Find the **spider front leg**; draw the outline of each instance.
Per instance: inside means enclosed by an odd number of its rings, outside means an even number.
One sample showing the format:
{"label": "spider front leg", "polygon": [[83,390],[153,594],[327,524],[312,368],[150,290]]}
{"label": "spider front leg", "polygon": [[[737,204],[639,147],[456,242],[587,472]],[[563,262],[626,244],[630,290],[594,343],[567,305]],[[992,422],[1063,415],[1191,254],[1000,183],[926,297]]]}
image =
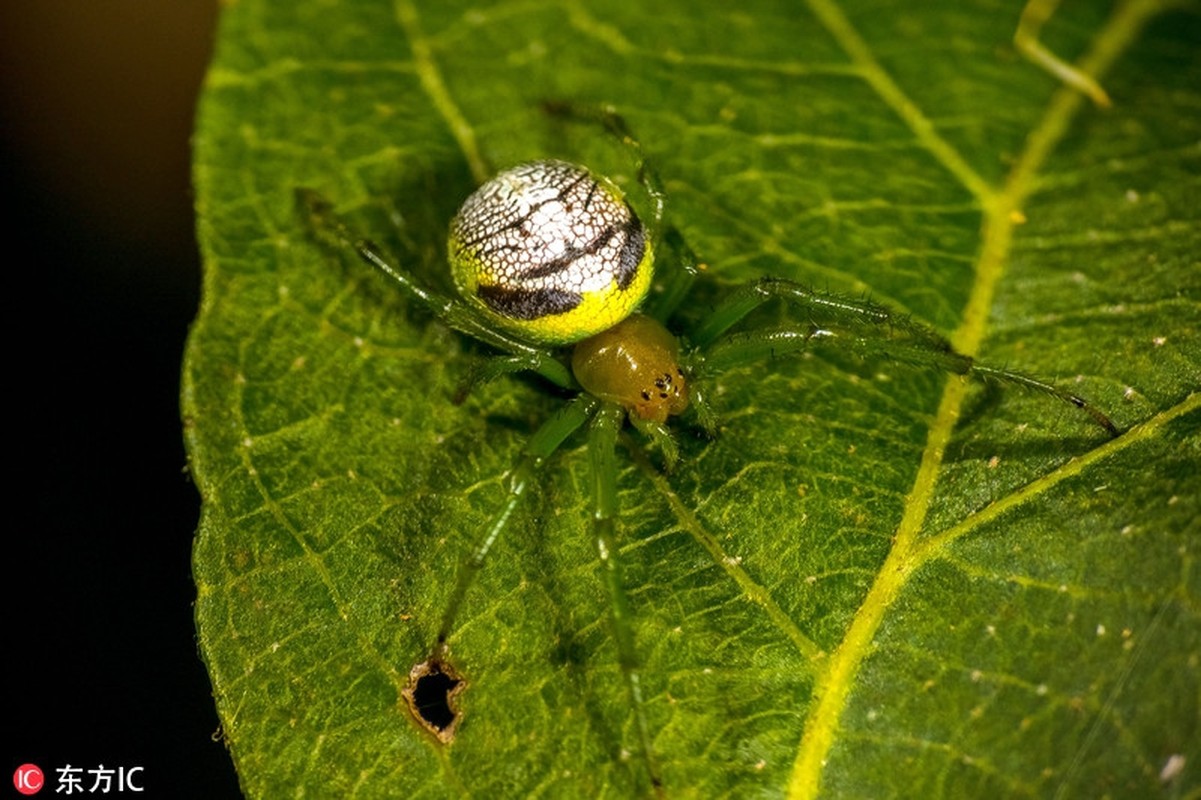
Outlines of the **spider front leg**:
{"label": "spider front leg", "polygon": [[625,591],[615,531],[618,510],[615,453],[617,435],[627,413],[615,403],[605,402],[594,418],[589,430],[588,447],[593,489],[593,531],[604,581],[609,596],[611,621],[621,670],[630,700],[640,749],[653,786],[659,792],[661,783],[655,760],[649,726],[646,720],[641,678],[628,599]]}
{"label": "spider front leg", "polygon": [[496,542],[508,527],[514,512],[538,471],[564,440],[591,418],[588,445],[592,482],[593,531],[605,585],[610,602],[610,613],[619,662],[631,703],[640,750],[652,783],[657,789],[660,783],[643,706],[641,674],[638,665],[628,599],[624,589],[615,533],[618,506],[616,488],[616,438],[627,413],[619,406],[582,394],[570,402],[535,432],[525,447],[519,460],[506,477],[507,495],[502,506],[489,523],[461,566],[441,621],[432,655],[439,662],[447,657],[448,642],[465,597],[481,571]]}
{"label": "spider front leg", "polygon": [[[733,291],[692,335],[691,367],[700,373],[717,372],[757,358],[781,356],[807,349],[810,343],[836,341],[862,354],[879,356],[962,375],[994,379],[1042,392],[1082,410],[1114,437],[1120,433],[1107,415],[1081,397],[1049,383],[1023,373],[978,362],[973,357],[956,351],[950,341],[933,329],[877,303],[815,292],[795,282],[774,278],[763,278]],[[742,332],[720,338],[754,309],[773,299],[781,299],[808,316],[808,326],[775,330]]]}
{"label": "spider front leg", "polygon": [[521,457],[504,479],[507,493],[503,506],[490,522],[459,570],[454,587],[441,621],[436,642],[435,653],[444,650],[465,596],[481,570],[495,543],[506,529],[518,504],[538,471],[566,438],[583,425],[596,411],[600,402],[587,395],[579,395],[562,408],[536,431],[524,447]]}

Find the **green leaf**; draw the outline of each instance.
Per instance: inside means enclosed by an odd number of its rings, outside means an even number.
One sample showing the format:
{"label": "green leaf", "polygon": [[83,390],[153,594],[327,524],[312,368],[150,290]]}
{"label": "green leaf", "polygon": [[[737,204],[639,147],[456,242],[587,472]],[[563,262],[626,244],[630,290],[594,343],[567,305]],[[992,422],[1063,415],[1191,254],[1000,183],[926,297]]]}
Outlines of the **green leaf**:
{"label": "green leaf", "polygon": [[[447,329],[361,264],[315,244],[293,206],[294,187],[312,186],[423,281],[443,288],[447,221],[489,167],[540,157],[567,157],[633,187],[629,155],[593,126],[549,120],[538,107],[547,98],[616,105],[637,133],[668,188],[670,217],[709,266],[676,324],[683,331],[732,285],[768,273],[887,303],[938,328],[979,357],[1056,380],[1106,409],[1125,433],[1113,440],[1077,410],[1040,396],[836,351],[748,366],[722,375],[715,399],[723,429],[713,442],[680,425],[681,467],[665,477],[632,435],[619,451],[620,536],[652,735],[667,796],[1196,797],[1201,785],[1201,399],[1201,65],[1197,6],[1152,17],[1154,3],[1066,4],[1041,35],[1051,49],[1098,72],[1115,105],[1100,111],[1017,55],[1010,44],[1019,7],[976,2],[755,4],[454,3],[241,0],[227,6],[200,110],[194,172],[206,287],[184,366],[184,427],[204,509],[194,553],[199,636],[229,748],[250,797],[631,796],[651,793],[615,652],[589,521],[586,451],[574,437],[543,472],[467,597],[449,648],[465,680],[458,734],[444,746],[417,724],[401,695],[411,668],[429,655],[458,565],[504,499],[504,477],[528,437],[565,399],[535,379],[503,379],[450,402],[484,348]],[[790,313],[773,305],[747,322],[771,326]]]}

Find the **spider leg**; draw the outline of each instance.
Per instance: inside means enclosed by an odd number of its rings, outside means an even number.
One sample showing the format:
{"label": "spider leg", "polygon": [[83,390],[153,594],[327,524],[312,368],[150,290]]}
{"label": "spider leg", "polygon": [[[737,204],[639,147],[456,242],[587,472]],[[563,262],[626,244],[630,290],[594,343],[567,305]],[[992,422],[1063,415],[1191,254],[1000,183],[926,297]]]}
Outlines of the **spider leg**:
{"label": "spider leg", "polygon": [[1043,45],[1038,38],[1043,25],[1054,13],[1061,0],[1029,0],[1023,9],[1013,39],[1015,46],[1022,55],[1066,84],[1087,96],[1099,107],[1106,108],[1111,107],[1111,100],[1106,92],[1095,79],[1081,70],[1063,61]]}
{"label": "spider leg", "polygon": [[706,348],[753,310],[773,299],[781,299],[806,313],[814,324],[820,327],[826,325],[847,327],[858,330],[886,329],[885,335],[905,336],[915,341],[923,342],[929,349],[953,352],[951,344],[937,331],[887,307],[869,300],[857,300],[816,291],[795,282],[779,278],[765,277],[741,286],[730,293],[687,338],[694,347]]}
{"label": "spider leg", "polygon": [[460,568],[438,632],[436,650],[443,649],[450,634],[459,610],[468,590],[478,575],[493,546],[507,527],[518,503],[525,494],[533,477],[566,438],[585,423],[596,411],[600,401],[582,394],[570,401],[536,431],[526,444],[519,459],[506,477],[507,496],[501,509],[493,518]]}
{"label": "spider leg", "polygon": [[662,454],[667,472],[671,472],[678,462],[679,453],[677,444],[668,426],[664,423],[643,419],[636,414],[628,414],[631,423],[638,431],[648,438],[651,442]]}
{"label": "spider leg", "polygon": [[480,319],[470,306],[419,285],[409,273],[392,263],[375,243],[356,234],[334,211],[331,204],[315,190],[299,186],[295,191],[296,200],[311,230],[327,244],[355,251],[359,257],[396,283],[407,295],[417,301],[448,326],[514,357],[523,359],[526,366],[520,367],[537,373],[552,383],[563,388],[575,388],[576,384],[567,366],[550,354],[515,339],[492,328]]}
{"label": "spider leg", "polygon": [[673,261],[676,266],[647,303],[643,313],[664,322],[686,297],[696,277],[704,267],[676,228],[664,225],[666,194],[657,171],[624,118],[610,105],[591,106],[562,101],[545,101],[542,106],[548,114],[560,118],[597,124],[629,151],[637,167],[637,179],[652,203],[652,217],[649,226],[653,246],[657,249],[664,243],[675,256]]}
{"label": "spider leg", "polygon": [[555,117],[597,124],[629,151],[637,167],[637,178],[651,201],[652,207],[651,231],[653,236],[661,230],[664,213],[666,196],[657,173],[652,164],[646,157],[639,140],[635,137],[624,118],[610,105],[593,106],[558,100],[548,100],[542,104],[545,112]]}
{"label": "spider leg", "polygon": [[688,373],[693,378],[689,388],[690,400],[689,408],[695,416],[697,422],[708,437],[713,438],[718,435],[718,418],[710,400],[710,387],[702,371],[696,368],[691,359],[685,358],[685,363]]}
{"label": "spider leg", "polygon": [[[1042,392],[1081,409],[1114,437],[1119,431],[1109,418],[1088,401],[1059,387],[1020,372],[977,362],[973,357],[956,351],[950,341],[931,328],[874,302],[818,293],[791,281],[767,277],[734,290],[689,339],[696,349],[689,356],[690,368],[701,374],[717,372],[757,358],[781,356],[807,349],[812,344],[835,338],[843,345],[865,355],[876,355],[920,366],[937,368],[954,374],[999,380]],[[754,309],[772,299],[783,299],[809,316],[808,326],[736,333],[718,342],[719,338]]]}
{"label": "spider leg", "polygon": [[705,268],[679,231],[673,227],[668,227],[663,236],[663,242],[674,257],[671,260],[672,267],[659,273],[664,279],[652,288],[652,294],[646,303],[642,312],[661,322],[665,322],[672,315],[689,293],[697,276]]}
{"label": "spider leg", "polygon": [[611,620],[620,666],[632,706],[640,746],[653,786],[659,791],[661,783],[654,756],[649,728],[645,715],[641,676],[637,657],[630,609],[622,578],[622,571],[615,533],[615,522],[618,510],[615,449],[618,432],[626,415],[625,411],[614,403],[604,403],[594,418],[589,430],[588,447],[593,483],[593,529],[605,585],[609,595]]}
{"label": "spider leg", "polygon": [[702,351],[694,351],[689,357],[689,368],[701,376],[718,374],[728,369],[760,359],[774,359],[807,350],[812,340],[831,335],[829,331],[812,326],[804,329],[784,328],[734,333]]}
{"label": "spider leg", "polygon": [[[475,364],[464,381],[456,391],[452,399],[456,405],[463,403],[469,394],[479,386],[501,377],[522,372],[531,372],[546,376],[539,370],[543,363],[542,359],[532,359],[519,354],[507,356],[497,356],[485,359]],[[562,389],[579,390],[579,384],[568,372],[568,376],[571,380],[570,386],[555,382]]]}

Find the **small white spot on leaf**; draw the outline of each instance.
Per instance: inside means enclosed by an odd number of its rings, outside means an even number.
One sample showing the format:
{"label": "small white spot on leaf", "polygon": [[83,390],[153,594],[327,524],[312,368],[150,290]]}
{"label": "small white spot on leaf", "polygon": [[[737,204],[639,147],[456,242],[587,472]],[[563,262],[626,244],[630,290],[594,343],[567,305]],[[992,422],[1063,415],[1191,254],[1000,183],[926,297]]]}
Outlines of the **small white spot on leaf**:
{"label": "small white spot on leaf", "polygon": [[1175,779],[1184,769],[1186,762],[1185,756],[1181,754],[1172,754],[1165,762],[1159,774],[1160,781],[1166,783]]}

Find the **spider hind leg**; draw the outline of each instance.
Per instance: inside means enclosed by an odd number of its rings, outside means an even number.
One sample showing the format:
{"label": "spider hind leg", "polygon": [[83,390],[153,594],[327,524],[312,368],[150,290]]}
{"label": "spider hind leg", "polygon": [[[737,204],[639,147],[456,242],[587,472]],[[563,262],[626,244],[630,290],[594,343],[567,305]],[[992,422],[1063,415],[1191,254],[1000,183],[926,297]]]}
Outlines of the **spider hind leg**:
{"label": "spider hind leg", "polygon": [[495,369],[486,379],[508,372],[526,370],[535,372],[560,388],[578,388],[569,369],[551,353],[522,341],[489,326],[465,303],[425,288],[405,269],[387,256],[381,248],[369,239],[360,236],[336,213],[332,204],[317,191],[306,187],[297,187],[294,191],[297,207],[308,229],[317,240],[328,248],[352,252],[395,284],[410,298],[423,306],[443,323],[509,356],[509,363],[517,366]]}
{"label": "spider hind leg", "polygon": [[542,108],[548,115],[560,119],[597,125],[629,152],[636,166],[638,181],[651,203],[651,213],[648,225],[655,250],[672,254],[672,269],[667,272],[661,271],[650,296],[644,304],[643,313],[662,322],[666,321],[687,296],[695,279],[705,268],[680,232],[673,226],[665,224],[666,192],[656,169],[624,117],[609,105],[592,106],[559,100],[549,100],[542,103]]}

